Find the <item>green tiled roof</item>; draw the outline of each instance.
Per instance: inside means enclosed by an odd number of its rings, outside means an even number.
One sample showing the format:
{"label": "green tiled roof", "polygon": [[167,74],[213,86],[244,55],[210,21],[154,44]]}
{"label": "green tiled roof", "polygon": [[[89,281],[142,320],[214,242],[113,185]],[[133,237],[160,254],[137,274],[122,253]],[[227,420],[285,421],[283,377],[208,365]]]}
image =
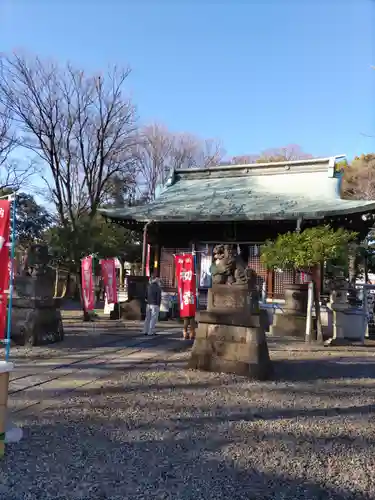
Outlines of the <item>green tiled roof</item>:
{"label": "green tiled roof", "polygon": [[336,157],[329,158],[261,164],[219,167],[204,169],[176,170],[171,177],[157,199],[147,205],[107,210],[100,210],[104,216],[119,220],[131,220],[140,222],[155,221],[185,222],[192,221],[234,221],[277,219],[317,219],[325,216],[363,212],[375,210],[375,201],[345,200],[340,198],[340,180],[334,169]]}

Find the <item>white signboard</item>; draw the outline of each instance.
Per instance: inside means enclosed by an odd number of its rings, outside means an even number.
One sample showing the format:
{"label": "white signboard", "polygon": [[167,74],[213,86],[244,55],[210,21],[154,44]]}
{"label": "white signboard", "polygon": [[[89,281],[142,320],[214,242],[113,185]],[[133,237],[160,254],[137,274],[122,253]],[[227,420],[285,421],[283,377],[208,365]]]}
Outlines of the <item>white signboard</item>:
{"label": "white signboard", "polygon": [[114,309],[114,303],[108,304],[107,295],[106,293],[105,295],[105,300],[104,309],[103,313],[106,315],[110,315],[110,314]]}
{"label": "white signboard", "polygon": [[212,281],[211,273],[212,255],[203,253],[201,254],[200,271],[200,281],[199,283],[200,287],[205,288],[210,288],[211,286],[211,279]]}

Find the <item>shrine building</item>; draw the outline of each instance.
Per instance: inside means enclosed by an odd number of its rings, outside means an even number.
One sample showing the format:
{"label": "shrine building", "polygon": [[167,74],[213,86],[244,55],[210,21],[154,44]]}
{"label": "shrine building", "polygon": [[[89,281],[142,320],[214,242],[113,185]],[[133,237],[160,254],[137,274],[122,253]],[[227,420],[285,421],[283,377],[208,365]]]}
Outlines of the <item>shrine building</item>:
{"label": "shrine building", "polygon": [[203,274],[208,268],[214,245],[220,243],[230,243],[239,246],[247,255],[249,266],[255,270],[269,300],[282,298],[285,285],[297,282],[298,277],[294,271],[269,271],[262,266],[260,259],[260,248],[265,239],[275,239],[278,234],[329,223],[334,228],[342,227],[359,232],[359,239],[364,239],[373,223],[373,214],[375,210],[375,201],[345,200],[340,197],[341,174],[335,166],[344,156],[277,162],[173,170],[155,200],[145,205],[100,210],[104,217],[129,229],[143,231],[143,270],[145,266],[146,247],[150,244],[152,252],[151,268],[154,262],[166,290],[172,292],[176,290],[173,254],[196,250],[200,302],[203,308],[207,291]]}

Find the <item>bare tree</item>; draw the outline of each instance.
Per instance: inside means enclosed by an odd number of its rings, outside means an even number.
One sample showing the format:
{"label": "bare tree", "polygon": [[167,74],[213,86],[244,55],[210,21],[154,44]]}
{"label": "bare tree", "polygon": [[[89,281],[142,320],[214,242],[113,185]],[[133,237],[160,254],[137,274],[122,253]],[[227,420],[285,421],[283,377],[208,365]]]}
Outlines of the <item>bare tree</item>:
{"label": "bare tree", "polygon": [[259,157],[259,155],[251,154],[247,155],[240,155],[232,157],[231,162],[234,165],[241,165],[255,163],[256,161]]}
{"label": "bare tree", "polygon": [[21,186],[25,184],[29,177],[33,175],[34,171],[33,164],[27,161],[21,162],[12,157],[12,154],[19,145],[19,140],[17,136],[13,125],[12,114],[8,106],[1,105],[0,108],[0,190],[12,190],[10,191],[18,190]]}
{"label": "bare tree", "polygon": [[[42,161],[45,171],[44,177],[50,199],[55,205],[59,222],[55,229],[56,240],[61,251],[78,274],[82,255],[92,246],[90,238],[94,238],[91,228],[95,227],[97,210],[102,203],[106,202],[111,193],[112,181],[119,178],[125,184],[135,183],[135,164],[132,157],[136,133],[136,119],[134,106],[124,95],[124,87],[130,71],[115,68],[104,75],[88,75],[68,63],[64,68],[54,63],[15,54],[9,57],[3,56],[0,60],[0,102],[15,119],[22,134],[23,146],[36,153]],[[84,318],[88,319],[88,314],[84,309]]]}
{"label": "bare tree", "polygon": [[12,128],[12,123],[10,110],[6,107],[2,106],[0,110],[0,167],[2,168],[9,161],[9,156],[15,147],[17,143],[15,134]]}
{"label": "bare tree", "polygon": [[160,183],[164,183],[169,168],[172,168],[171,161],[173,153],[174,143],[173,136],[166,127],[158,124],[153,124],[143,128],[140,134],[139,141],[135,149],[135,155],[137,159],[139,187],[141,192],[140,195],[145,197],[145,199],[150,200],[154,199],[157,186]]}
{"label": "bare tree", "polygon": [[276,148],[269,149],[262,152],[259,157],[256,161],[259,163],[263,163],[281,161],[291,161],[296,160],[309,159],[313,158],[313,155],[304,152],[300,146],[293,144],[284,147]]}
{"label": "bare tree", "polygon": [[139,142],[136,147],[136,154],[139,176],[139,181],[141,192],[145,199],[150,200],[154,199],[157,186],[164,184],[171,169],[194,168],[203,168],[218,165],[225,154],[220,142],[213,139],[202,140],[191,134],[183,133],[174,133],[168,130],[165,126],[158,124],[153,124],[143,128],[141,132]]}
{"label": "bare tree", "polygon": [[375,200],[375,154],[367,154],[355,158],[351,164],[344,167],[343,172],[342,194],[344,198],[367,200]]}
{"label": "bare tree", "polygon": [[300,146],[292,144],[284,147],[278,148],[274,148],[263,151],[259,154],[252,154],[236,156],[232,158],[231,163],[235,165],[255,163],[265,163],[281,161],[288,161],[314,158],[311,154],[304,153]]}
{"label": "bare tree", "polygon": [[36,57],[29,58],[14,53],[11,57],[3,56],[0,60],[0,102],[15,118],[23,134],[23,145],[34,152],[40,157],[48,172],[44,177],[51,199],[55,205],[61,225],[77,231],[77,223],[82,215],[93,218],[100,204],[106,200],[111,181],[115,176],[129,183],[134,181],[134,163],[131,156],[136,129],[135,110],[130,100],[124,97],[124,85],[131,70],[115,68],[105,75],[88,75],[68,63],[64,68],[52,62],[43,61]]}

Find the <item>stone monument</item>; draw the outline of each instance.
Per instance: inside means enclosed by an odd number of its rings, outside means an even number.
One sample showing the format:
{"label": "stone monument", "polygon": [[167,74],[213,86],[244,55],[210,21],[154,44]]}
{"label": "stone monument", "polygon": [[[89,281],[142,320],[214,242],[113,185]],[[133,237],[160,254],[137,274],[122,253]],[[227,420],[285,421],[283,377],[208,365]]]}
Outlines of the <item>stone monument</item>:
{"label": "stone monument", "polygon": [[308,288],[308,283],[303,284],[289,284],[285,286],[285,304],[275,311],[273,318],[273,323],[270,329],[270,334],[278,336],[290,336],[302,338],[305,338],[306,332],[307,310]]}
{"label": "stone monument", "polygon": [[272,368],[264,329],[260,326],[259,303],[259,297],[256,288],[256,274],[248,268],[240,255],[235,255],[231,245],[217,245],[214,249],[214,261],[211,268],[212,282],[212,288],[208,290],[208,303],[207,310],[199,313],[198,320],[199,324],[189,363],[190,368],[208,371],[232,373],[241,375],[260,380],[266,380],[272,376]]}
{"label": "stone monument", "polygon": [[39,345],[57,342],[63,340],[64,334],[59,304],[59,300],[54,298],[55,273],[52,268],[48,266],[49,260],[48,249],[45,245],[34,244],[28,249],[20,275],[15,276],[13,297],[11,337],[14,342],[21,345]]}
{"label": "stone monument", "polygon": [[367,312],[360,307],[355,307],[349,303],[348,298],[349,284],[343,276],[338,276],[334,278],[330,295],[330,301],[327,305],[329,315],[332,316],[330,323],[332,324],[332,337],[325,342],[325,346],[349,345],[353,342],[357,342],[364,343],[367,324]]}

